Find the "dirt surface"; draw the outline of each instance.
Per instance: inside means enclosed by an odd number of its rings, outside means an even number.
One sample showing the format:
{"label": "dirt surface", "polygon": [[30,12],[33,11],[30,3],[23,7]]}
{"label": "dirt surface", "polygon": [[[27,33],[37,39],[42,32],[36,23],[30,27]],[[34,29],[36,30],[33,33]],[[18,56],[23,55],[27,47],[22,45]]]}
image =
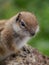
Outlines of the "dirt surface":
{"label": "dirt surface", "polygon": [[38,51],[38,50],[29,46],[24,46],[18,54],[14,55],[11,56],[6,59],[3,64],[6,65],[49,65],[49,58],[48,57],[43,55],[39,52]]}

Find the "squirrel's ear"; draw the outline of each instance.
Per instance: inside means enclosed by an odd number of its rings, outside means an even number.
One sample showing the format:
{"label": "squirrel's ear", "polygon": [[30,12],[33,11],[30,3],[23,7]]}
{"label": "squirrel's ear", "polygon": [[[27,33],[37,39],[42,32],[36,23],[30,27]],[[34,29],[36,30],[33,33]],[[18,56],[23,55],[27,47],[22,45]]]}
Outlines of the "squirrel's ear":
{"label": "squirrel's ear", "polygon": [[19,13],[16,19],[16,21],[18,21],[21,15],[21,13]]}

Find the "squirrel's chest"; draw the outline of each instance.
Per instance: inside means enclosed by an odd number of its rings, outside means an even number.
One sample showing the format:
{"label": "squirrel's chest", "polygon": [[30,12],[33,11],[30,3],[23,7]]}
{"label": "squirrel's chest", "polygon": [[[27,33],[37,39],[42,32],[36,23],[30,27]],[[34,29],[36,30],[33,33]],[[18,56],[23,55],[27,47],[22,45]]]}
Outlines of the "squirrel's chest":
{"label": "squirrel's chest", "polygon": [[30,38],[31,37],[26,37],[22,39],[18,37],[13,40],[16,45],[18,49],[23,47],[27,42]]}

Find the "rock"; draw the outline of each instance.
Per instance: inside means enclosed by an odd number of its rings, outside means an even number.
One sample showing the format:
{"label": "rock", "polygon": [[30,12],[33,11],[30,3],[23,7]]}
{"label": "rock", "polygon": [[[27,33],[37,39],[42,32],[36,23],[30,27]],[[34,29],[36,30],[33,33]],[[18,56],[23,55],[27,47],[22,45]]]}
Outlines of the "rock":
{"label": "rock", "polygon": [[9,57],[4,61],[4,65],[49,65],[49,57],[43,55],[36,49],[29,46],[25,46],[21,49],[20,53],[17,54]]}

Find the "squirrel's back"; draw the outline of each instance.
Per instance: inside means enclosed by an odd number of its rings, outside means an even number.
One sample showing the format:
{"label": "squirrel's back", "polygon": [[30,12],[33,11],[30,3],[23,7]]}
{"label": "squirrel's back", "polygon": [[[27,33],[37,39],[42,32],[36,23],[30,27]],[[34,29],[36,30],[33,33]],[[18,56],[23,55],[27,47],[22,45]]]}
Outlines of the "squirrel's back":
{"label": "squirrel's back", "polygon": [[4,29],[5,24],[7,20],[0,20],[0,31]]}

